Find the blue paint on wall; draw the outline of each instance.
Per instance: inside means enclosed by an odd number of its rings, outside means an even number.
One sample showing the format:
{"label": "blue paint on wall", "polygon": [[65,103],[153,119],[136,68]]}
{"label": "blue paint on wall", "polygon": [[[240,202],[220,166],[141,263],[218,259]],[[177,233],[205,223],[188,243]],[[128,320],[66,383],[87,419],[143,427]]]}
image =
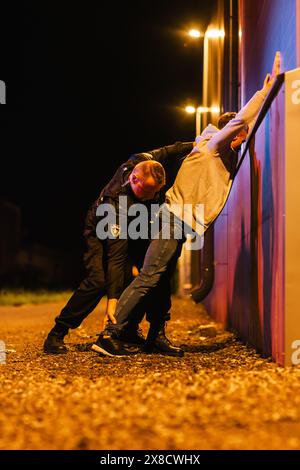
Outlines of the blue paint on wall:
{"label": "blue paint on wall", "polygon": [[246,61],[245,79],[246,83],[245,92],[245,100],[247,101],[253,94],[256,91],[262,87],[263,79],[267,73],[271,72],[276,51],[280,51],[282,59],[282,71],[290,70],[297,67],[296,56],[296,0],[246,0],[245,5],[245,12],[247,24],[251,23],[251,27],[246,32],[245,63]]}

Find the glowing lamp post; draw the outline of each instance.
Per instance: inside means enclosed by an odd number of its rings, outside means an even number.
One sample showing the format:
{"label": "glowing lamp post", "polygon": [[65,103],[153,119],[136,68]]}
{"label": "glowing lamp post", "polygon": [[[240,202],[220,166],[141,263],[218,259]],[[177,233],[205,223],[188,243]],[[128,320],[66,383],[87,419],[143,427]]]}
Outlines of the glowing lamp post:
{"label": "glowing lamp post", "polygon": [[201,37],[201,33],[200,31],[195,29],[191,29],[188,33],[190,37],[196,38],[200,38]]}

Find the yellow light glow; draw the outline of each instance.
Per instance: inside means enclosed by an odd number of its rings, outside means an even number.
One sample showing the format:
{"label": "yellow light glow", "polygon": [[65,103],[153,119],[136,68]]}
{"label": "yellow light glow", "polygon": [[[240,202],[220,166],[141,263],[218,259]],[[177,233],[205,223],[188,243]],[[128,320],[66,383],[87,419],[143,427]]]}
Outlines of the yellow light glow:
{"label": "yellow light glow", "polygon": [[205,107],[198,107],[197,110],[197,112],[201,113],[205,113],[209,111],[209,108]]}
{"label": "yellow light glow", "polygon": [[210,110],[212,113],[220,113],[220,108],[217,106],[212,106]]}
{"label": "yellow light glow", "polygon": [[187,106],[185,109],[186,112],[190,114],[192,114],[196,112],[196,110],[194,106]]}
{"label": "yellow light glow", "polygon": [[200,31],[199,31],[195,29],[191,29],[188,34],[190,34],[188,35],[194,38],[199,38],[201,35]]}
{"label": "yellow light glow", "polygon": [[225,34],[225,32],[224,30],[214,29],[210,29],[212,30],[207,30],[205,34],[205,37],[210,38],[224,38]]}

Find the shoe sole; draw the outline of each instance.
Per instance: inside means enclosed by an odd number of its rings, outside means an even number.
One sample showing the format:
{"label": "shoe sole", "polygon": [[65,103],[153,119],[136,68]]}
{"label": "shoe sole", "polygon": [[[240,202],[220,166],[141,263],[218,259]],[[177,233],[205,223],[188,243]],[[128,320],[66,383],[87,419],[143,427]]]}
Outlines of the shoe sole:
{"label": "shoe sole", "polygon": [[67,354],[68,351],[51,351],[43,350],[44,355],[45,354],[52,355],[58,355]]}
{"label": "shoe sole", "polygon": [[173,353],[160,350],[156,348],[153,351],[153,353],[162,355],[172,357],[184,357],[184,352],[179,354],[177,353]]}
{"label": "shoe sole", "polygon": [[103,355],[111,357],[124,357],[121,355],[115,355],[110,353],[104,349],[99,346],[95,344],[93,344],[91,348],[94,351]]}

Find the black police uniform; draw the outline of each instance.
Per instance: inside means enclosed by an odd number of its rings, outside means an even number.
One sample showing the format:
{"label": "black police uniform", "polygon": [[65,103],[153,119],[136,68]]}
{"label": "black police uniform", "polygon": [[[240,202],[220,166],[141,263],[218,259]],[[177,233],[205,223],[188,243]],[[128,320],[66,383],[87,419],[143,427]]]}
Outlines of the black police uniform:
{"label": "black police uniform", "polygon": [[[149,240],[133,240],[116,238],[102,241],[97,237],[96,228],[99,218],[96,214],[98,204],[107,203],[114,204],[117,215],[120,211],[119,204],[119,196],[126,196],[128,209],[132,204],[139,202],[135,197],[128,182],[129,175],[138,163],[150,159],[160,162],[164,166],[167,177],[167,184],[160,196],[159,203],[163,202],[165,192],[172,184],[183,160],[191,151],[193,146],[192,142],[184,143],[178,143],[148,152],[132,155],[129,160],[120,166],[111,180],[101,192],[99,197],[88,210],[85,222],[84,235],[86,243],[86,251],[84,255],[84,263],[86,271],[86,276],[55,320],[56,324],[50,333],[64,336],[70,328],[77,328],[82,322],[95,308],[105,294],[110,298],[119,298],[123,291],[132,280],[132,266],[136,265],[140,269],[149,244]],[[156,321],[169,320],[170,296],[170,281],[171,271],[175,266],[171,266],[159,285],[145,301],[132,318],[132,324],[127,325],[131,328],[137,328],[145,312],[147,320],[154,325]]]}

